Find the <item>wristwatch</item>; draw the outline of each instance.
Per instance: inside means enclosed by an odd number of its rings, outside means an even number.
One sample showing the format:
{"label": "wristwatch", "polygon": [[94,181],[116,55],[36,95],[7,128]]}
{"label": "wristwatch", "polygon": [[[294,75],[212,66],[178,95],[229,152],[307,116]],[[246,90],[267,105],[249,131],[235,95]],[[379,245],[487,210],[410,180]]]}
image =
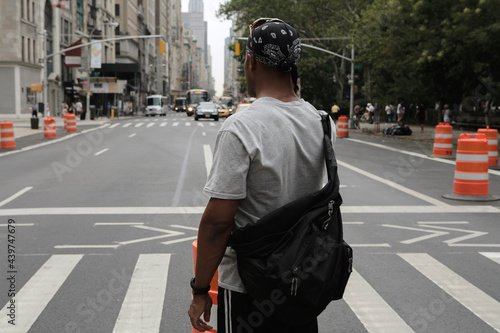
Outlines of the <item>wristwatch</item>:
{"label": "wristwatch", "polygon": [[210,289],[210,286],[209,286],[205,288],[197,288],[195,285],[195,278],[194,276],[191,280],[190,284],[194,295],[203,295],[208,293]]}

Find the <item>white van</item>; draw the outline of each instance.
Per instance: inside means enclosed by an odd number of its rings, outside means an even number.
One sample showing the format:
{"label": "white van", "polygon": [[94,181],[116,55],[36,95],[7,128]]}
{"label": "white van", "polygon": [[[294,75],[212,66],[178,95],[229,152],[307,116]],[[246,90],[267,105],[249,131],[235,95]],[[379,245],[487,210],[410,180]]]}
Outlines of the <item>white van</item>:
{"label": "white van", "polygon": [[164,116],[166,115],[167,106],[166,102],[167,98],[161,95],[149,95],[151,96],[147,96],[147,103],[145,111],[145,116],[153,116],[157,115]]}

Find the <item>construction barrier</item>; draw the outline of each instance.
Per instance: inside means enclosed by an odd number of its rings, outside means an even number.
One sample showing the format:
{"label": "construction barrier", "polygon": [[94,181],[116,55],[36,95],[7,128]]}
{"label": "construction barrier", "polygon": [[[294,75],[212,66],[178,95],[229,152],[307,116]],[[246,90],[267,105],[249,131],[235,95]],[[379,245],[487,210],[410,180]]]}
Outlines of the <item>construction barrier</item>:
{"label": "construction barrier", "polygon": [[66,128],[67,132],[77,132],[76,118],[75,114],[68,114],[66,118]]}
{"label": "construction barrier", "polygon": [[66,113],[63,115],[64,123],[64,129],[67,130],[67,118],[69,114],[70,113]]}
{"label": "construction barrier", "polygon": [[433,156],[446,157],[451,157],[453,148],[453,141],[452,126],[447,123],[440,123],[436,126],[435,133],[433,151]]}
{"label": "construction barrier", "polygon": [[498,166],[498,130],[496,129],[490,129],[489,126],[485,129],[478,129],[478,134],[483,134],[486,136],[488,143],[487,147],[488,153],[488,165],[490,166],[494,166],[494,167]]}
{"label": "construction barrier", "polygon": [[340,116],[338,119],[337,133],[337,137],[347,137],[349,136],[348,123],[348,117],[346,116]]}
{"label": "construction barrier", "polygon": [[57,136],[56,127],[55,123],[56,125],[55,119],[54,119],[50,117],[46,117],[44,121],[44,138],[56,138]]}
{"label": "construction barrier", "polygon": [[444,195],[445,198],[459,200],[484,201],[498,200],[499,198],[489,195],[488,153],[487,148],[487,137],[483,134],[461,134],[458,141],[456,160],[456,164],[454,181],[453,194],[448,195]]}
{"label": "construction barrier", "polygon": [[0,141],[1,141],[0,145],[1,149],[9,149],[16,148],[16,145],[14,136],[13,123],[6,120],[5,122],[0,123]]}
{"label": "construction barrier", "polygon": [[[209,294],[212,300],[213,304],[217,306],[218,286],[218,270],[217,270],[212,279],[210,285],[210,289]],[[195,272],[196,263],[197,257],[197,240],[196,240],[192,243],[193,251],[193,272]],[[216,309],[212,309],[211,314],[211,321],[217,317],[217,311]],[[214,329],[205,332],[213,333],[218,332]],[[199,333],[199,331],[193,328],[192,329],[192,333]],[[211,325],[215,327],[217,325]]]}

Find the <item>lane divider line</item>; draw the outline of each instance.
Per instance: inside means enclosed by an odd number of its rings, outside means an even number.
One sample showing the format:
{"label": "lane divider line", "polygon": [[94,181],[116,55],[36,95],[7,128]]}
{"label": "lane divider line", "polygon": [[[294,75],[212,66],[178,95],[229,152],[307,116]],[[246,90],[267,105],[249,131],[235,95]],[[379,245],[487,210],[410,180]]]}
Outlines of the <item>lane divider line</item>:
{"label": "lane divider line", "polygon": [[10,202],[14,200],[30,190],[34,188],[32,187],[27,187],[19,191],[13,195],[6,199],[0,202],[0,207],[1,207]]}

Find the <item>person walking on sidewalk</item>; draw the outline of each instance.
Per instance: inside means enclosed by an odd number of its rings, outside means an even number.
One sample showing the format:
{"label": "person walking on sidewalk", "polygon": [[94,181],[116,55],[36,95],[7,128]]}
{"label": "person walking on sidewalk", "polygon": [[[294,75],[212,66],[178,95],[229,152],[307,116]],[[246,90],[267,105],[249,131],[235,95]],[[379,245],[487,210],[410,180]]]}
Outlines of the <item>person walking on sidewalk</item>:
{"label": "person walking on sidewalk", "polygon": [[331,109],[331,113],[332,117],[335,122],[338,120],[340,109],[339,107],[335,102]]}
{"label": "person walking on sidewalk", "polygon": [[[301,332],[318,333],[317,319],[301,327],[294,327],[271,314],[264,316],[257,325],[251,317],[259,308],[257,302],[249,296],[238,274],[235,250],[226,247],[232,229],[254,223],[269,212],[306,194],[319,190],[326,179],[323,151],[321,118],[319,112],[310,104],[297,96],[294,90],[297,80],[297,66],[301,49],[299,33],[295,28],[278,19],[258,19],[252,25],[247,43],[244,69],[249,95],[257,98],[245,112],[237,113],[226,120],[218,133],[215,145],[213,163],[204,191],[211,197],[202,216],[199,228],[196,270],[191,284],[194,295],[188,313],[192,326],[200,332],[212,329],[206,322],[210,319],[211,299],[207,293],[213,276],[217,268],[219,276],[217,333],[240,332]],[[332,139],[336,137],[332,123]]]}
{"label": "person walking on sidewalk", "polygon": [[423,134],[424,130],[424,124],[426,120],[427,122],[427,109],[424,103],[419,103],[421,104],[417,106],[416,111],[415,119],[418,119],[418,121],[421,127],[421,131]]}

